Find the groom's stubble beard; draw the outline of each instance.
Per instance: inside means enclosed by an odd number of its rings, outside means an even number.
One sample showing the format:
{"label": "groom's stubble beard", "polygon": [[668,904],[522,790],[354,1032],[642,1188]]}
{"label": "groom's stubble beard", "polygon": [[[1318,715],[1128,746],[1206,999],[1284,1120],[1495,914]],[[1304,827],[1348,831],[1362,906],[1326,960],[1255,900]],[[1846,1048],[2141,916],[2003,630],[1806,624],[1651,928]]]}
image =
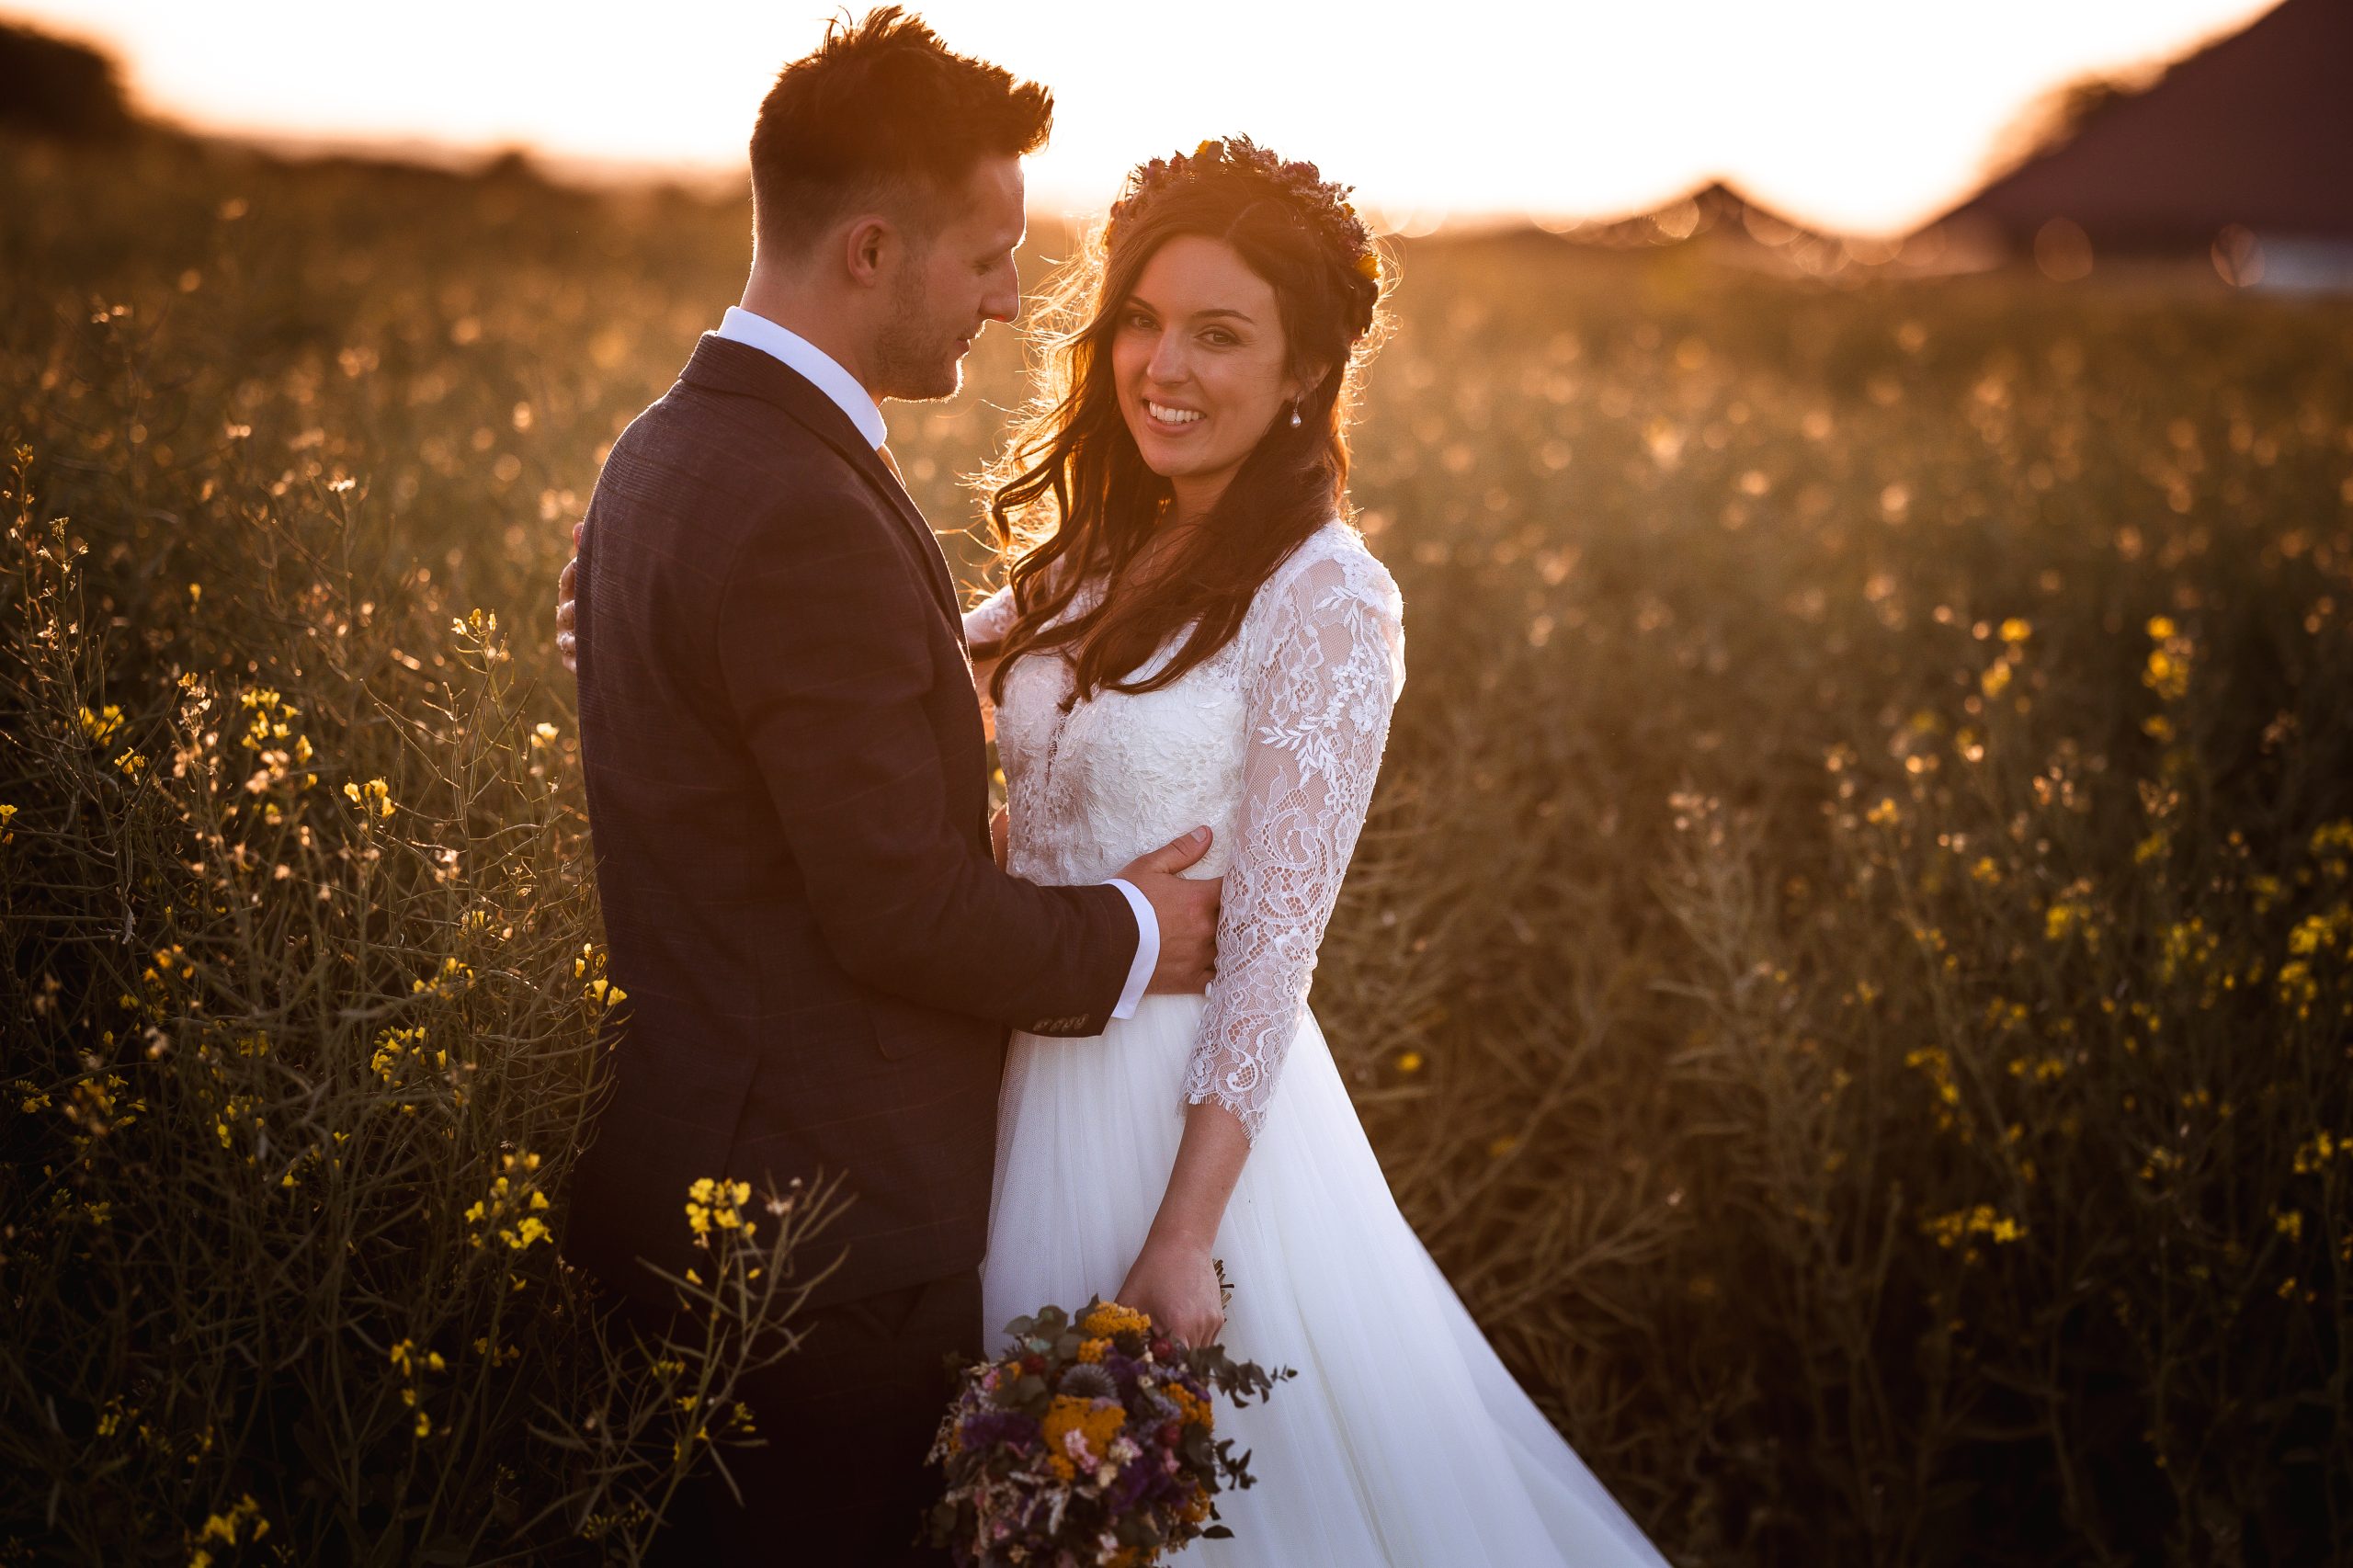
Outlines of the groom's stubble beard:
{"label": "groom's stubble beard", "polygon": [[890,313],[874,347],[875,359],[884,395],[905,401],[940,400],[955,396],[961,385],[961,357],[958,348],[962,321],[948,324],[936,320],[926,288],[928,254],[910,256],[893,287]]}

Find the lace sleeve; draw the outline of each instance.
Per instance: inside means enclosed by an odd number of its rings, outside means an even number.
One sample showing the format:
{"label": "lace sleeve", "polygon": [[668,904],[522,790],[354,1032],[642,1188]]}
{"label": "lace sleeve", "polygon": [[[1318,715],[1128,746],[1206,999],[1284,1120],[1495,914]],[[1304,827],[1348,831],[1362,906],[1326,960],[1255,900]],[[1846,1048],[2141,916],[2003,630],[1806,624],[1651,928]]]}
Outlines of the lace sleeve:
{"label": "lace sleeve", "polygon": [[1393,582],[1371,556],[1354,551],[1314,560],[1269,590],[1246,698],[1251,736],[1217,937],[1218,964],[1186,1077],[1186,1103],[1214,1101],[1234,1113],[1254,1143],[1262,1128],[1345,871],[1363,824],[1404,672],[1401,602]]}
{"label": "lace sleeve", "polygon": [[962,618],[966,642],[970,644],[992,643],[1001,639],[1011,627],[1015,618],[1015,608],[1010,586],[1000,588],[964,612]]}

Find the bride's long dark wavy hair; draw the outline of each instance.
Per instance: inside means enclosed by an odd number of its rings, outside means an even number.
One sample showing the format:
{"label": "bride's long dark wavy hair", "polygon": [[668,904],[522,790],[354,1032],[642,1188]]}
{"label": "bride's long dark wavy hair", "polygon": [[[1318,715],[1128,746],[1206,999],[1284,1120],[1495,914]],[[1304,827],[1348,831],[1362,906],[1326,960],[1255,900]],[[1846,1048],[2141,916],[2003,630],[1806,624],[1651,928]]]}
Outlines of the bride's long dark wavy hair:
{"label": "bride's long dark wavy hair", "polygon": [[[1348,456],[1345,429],[1358,379],[1385,322],[1383,304],[1392,273],[1342,187],[1324,182],[1313,165],[1282,161],[1244,138],[1233,138],[1133,170],[1107,222],[1050,286],[1033,334],[1040,387],[997,460],[981,476],[999,551],[1007,562],[1017,617],[1003,638],[972,653],[1000,659],[991,687],[1000,700],[1006,670],[1021,654],[1073,647],[1076,697],[1160,688],[1213,654],[1235,635],[1256,591],[1293,549],[1345,506]],[[1291,370],[1314,385],[1297,403],[1298,426],[1279,414],[1211,509],[1151,580],[1131,585],[1127,578],[1173,491],[1143,460],[1119,407],[1110,347],[1123,308],[1149,258],[1172,237],[1189,234],[1223,241],[1275,291]],[[1104,578],[1107,589],[1091,609],[1052,626],[1086,578]],[[1129,678],[1173,633],[1192,629],[1169,663],[1147,678]]]}

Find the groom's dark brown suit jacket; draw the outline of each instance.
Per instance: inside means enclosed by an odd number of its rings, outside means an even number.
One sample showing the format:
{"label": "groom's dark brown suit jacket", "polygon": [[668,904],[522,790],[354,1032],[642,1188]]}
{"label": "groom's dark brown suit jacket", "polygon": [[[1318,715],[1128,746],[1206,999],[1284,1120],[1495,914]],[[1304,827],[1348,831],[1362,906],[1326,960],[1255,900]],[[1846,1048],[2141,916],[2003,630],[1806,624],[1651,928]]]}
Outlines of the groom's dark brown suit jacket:
{"label": "groom's dark brown suit jacket", "polygon": [[1001,1072],[1008,1026],[1053,1036],[1099,1033],[1122,990],[1138,942],[1134,914],[1114,887],[1040,888],[1001,873],[989,847],[984,740],[950,574],[925,519],[847,415],[807,380],[759,349],[706,335],[675,385],[620,435],[588,508],[577,586],[580,722],[590,823],[613,982],[627,993],[613,1053],[614,1090],[575,1176],[565,1254],[644,1301],[668,1300],[634,1259],[689,1265],[684,1202],[694,1178],[845,1176],[856,1201],[803,1265],[849,1250],[816,1302],[870,1295],[971,1269],[983,1253]]}

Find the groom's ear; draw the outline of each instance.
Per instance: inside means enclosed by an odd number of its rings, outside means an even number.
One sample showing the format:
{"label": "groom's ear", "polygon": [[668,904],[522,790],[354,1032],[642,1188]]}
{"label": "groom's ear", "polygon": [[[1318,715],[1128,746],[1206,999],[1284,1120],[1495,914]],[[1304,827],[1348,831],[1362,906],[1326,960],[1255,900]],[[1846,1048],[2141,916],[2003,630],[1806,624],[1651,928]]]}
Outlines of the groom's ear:
{"label": "groom's ear", "polygon": [[874,286],[890,266],[894,253],[904,243],[895,224],[880,214],[869,213],[854,218],[841,236],[843,259],[853,280],[863,286]]}

